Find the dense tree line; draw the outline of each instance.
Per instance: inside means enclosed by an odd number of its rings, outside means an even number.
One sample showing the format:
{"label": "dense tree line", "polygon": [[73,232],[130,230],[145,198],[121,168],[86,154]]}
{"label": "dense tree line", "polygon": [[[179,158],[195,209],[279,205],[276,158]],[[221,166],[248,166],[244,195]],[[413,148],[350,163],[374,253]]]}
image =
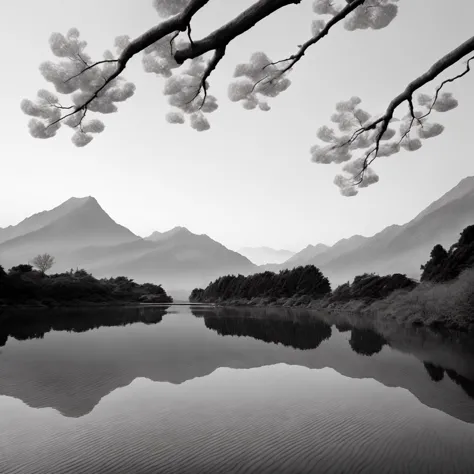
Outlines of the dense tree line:
{"label": "dense tree line", "polygon": [[370,301],[385,298],[395,290],[400,289],[410,290],[416,287],[417,283],[405,275],[396,273],[392,275],[381,276],[374,274],[365,274],[356,276],[352,283],[346,283],[341,285],[336,288],[331,296],[331,301],[341,302],[345,302],[356,299]]}
{"label": "dense tree line", "polygon": [[446,282],[457,278],[462,272],[468,268],[474,267],[474,225],[466,227],[461,233],[459,240],[451,246],[448,251],[440,244],[436,245],[431,251],[430,258],[425,265],[421,266],[422,273],[421,277],[421,281]]}
{"label": "dense tree line", "polygon": [[214,302],[232,299],[241,299],[250,300],[257,297],[261,297],[273,299],[307,296],[313,299],[320,298],[331,293],[331,287],[329,281],[318,268],[312,265],[297,267],[291,270],[284,270],[277,273],[268,271],[247,276],[239,275],[229,275],[221,277],[211,283],[204,289],[194,289],[190,296],[190,301],[197,302]]}
{"label": "dense tree line", "polygon": [[33,270],[31,265],[22,264],[11,268],[8,273],[0,265],[0,304],[36,304],[40,303],[48,305],[63,304],[80,304],[81,302],[100,303],[127,302],[172,302],[172,299],[161,286],[149,283],[139,284],[128,278],[123,276],[105,279],[97,279],[83,269],[50,275],[46,275],[42,272]]}
{"label": "dense tree line", "polygon": [[208,303],[235,300],[250,300],[254,298],[266,298],[268,302],[293,298],[295,305],[308,303],[312,300],[328,296],[331,302],[346,302],[354,299],[371,300],[383,298],[387,296],[396,289],[411,289],[416,286],[416,282],[401,274],[382,276],[371,274],[365,274],[355,277],[353,282],[341,285],[332,292],[329,281],[320,270],[312,265],[308,265],[289,270],[284,270],[277,274],[269,271],[252,275],[246,277],[229,275],[219,278],[203,289],[194,289],[190,296],[190,301]]}
{"label": "dense tree line", "polygon": [[[353,281],[339,285],[332,293],[329,281],[317,267],[311,265],[297,267],[291,270],[284,270],[277,273],[268,271],[248,276],[232,275],[223,276],[210,283],[205,289],[197,288],[191,292],[190,301],[195,302],[215,303],[241,300],[250,301],[254,298],[264,298],[263,303],[268,304],[293,298],[293,305],[306,304],[312,300],[327,297],[330,302],[348,302],[352,300],[362,300],[368,302],[385,298],[396,290],[412,290],[417,286],[417,282],[403,274],[398,273],[382,276],[372,273],[366,273],[355,277]],[[429,261],[421,267],[422,272],[421,281],[445,282],[457,278],[465,269],[474,267],[474,224],[463,230],[458,241],[447,251],[439,244],[435,246],[431,252]]]}

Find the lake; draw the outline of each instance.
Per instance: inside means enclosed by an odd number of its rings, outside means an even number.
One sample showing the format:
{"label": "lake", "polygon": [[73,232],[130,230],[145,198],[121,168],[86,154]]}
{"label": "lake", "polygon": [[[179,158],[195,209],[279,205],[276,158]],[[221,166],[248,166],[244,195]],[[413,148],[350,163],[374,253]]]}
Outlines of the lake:
{"label": "lake", "polygon": [[460,333],[435,333],[423,328],[405,329],[386,323],[320,315],[307,310],[173,306],[159,307],[16,311],[2,316],[4,322],[0,326],[0,470],[1,474],[84,473],[373,473],[474,473],[474,346],[472,338]]}

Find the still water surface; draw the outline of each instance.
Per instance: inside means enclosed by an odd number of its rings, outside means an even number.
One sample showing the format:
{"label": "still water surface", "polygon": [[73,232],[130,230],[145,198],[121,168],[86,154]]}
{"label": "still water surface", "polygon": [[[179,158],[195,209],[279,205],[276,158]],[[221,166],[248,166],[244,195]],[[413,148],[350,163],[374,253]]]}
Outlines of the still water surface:
{"label": "still water surface", "polygon": [[306,310],[266,309],[225,309],[177,306],[166,308],[135,308],[49,311],[47,325],[39,311],[33,315],[18,312],[0,326],[0,472],[5,474],[80,473],[401,473],[474,473],[474,345],[467,336],[458,334],[435,334],[424,329],[409,330],[373,322],[328,319]]}

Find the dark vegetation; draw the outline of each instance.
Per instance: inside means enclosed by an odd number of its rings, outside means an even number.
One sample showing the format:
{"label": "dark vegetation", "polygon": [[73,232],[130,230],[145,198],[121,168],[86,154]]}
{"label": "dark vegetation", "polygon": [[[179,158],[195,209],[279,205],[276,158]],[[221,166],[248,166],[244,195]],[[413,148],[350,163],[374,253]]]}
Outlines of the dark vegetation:
{"label": "dark vegetation", "polygon": [[171,303],[172,299],[161,286],[149,283],[139,284],[124,276],[104,279],[97,279],[84,270],[72,270],[68,272],[49,275],[33,270],[31,265],[22,264],[11,268],[7,273],[0,265],[0,305],[36,305],[40,304],[48,306],[65,305],[131,303],[147,302],[154,303]]}
{"label": "dark vegetation", "polygon": [[[420,286],[418,282],[400,273],[382,276],[374,274],[364,274],[355,277],[353,281],[342,284],[332,291],[328,280],[319,269],[311,265],[282,271],[277,274],[269,271],[245,277],[241,275],[236,276],[230,275],[218,278],[204,289],[197,288],[193,290],[189,298],[190,302],[267,305],[306,306],[315,300],[322,300],[325,305],[338,304],[345,304],[355,300],[367,304],[383,300],[397,291],[404,294]],[[474,267],[474,225],[464,229],[458,241],[447,251],[440,245],[436,245],[432,250],[429,261],[422,267],[421,282],[444,283],[456,279],[467,269]],[[474,309],[474,288],[469,301]]]}
{"label": "dark vegetation", "polygon": [[190,296],[190,301],[195,302],[207,302],[205,303],[224,301],[231,299],[240,299],[249,300],[263,297],[273,301],[284,298],[307,296],[312,299],[317,299],[329,294],[331,290],[329,281],[317,267],[308,265],[281,271],[278,274],[268,271],[251,275],[246,277],[241,275],[236,276],[230,275],[221,277],[211,283],[204,289],[194,289]]}
{"label": "dark vegetation", "polygon": [[223,336],[229,336],[250,337],[268,343],[273,343],[301,350],[315,349],[325,340],[329,339],[332,333],[331,326],[323,321],[314,318],[308,317],[302,320],[300,314],[296,320],[286,319],[251,318],[251,314],[246,315],[239,312],[237,317],[220,317],[212,313],[204,317],[205,326]]}
{"label": "dark vegetation", "polygon": [[374,274],[364,274],[355,277],[352,283],[346,283],[336,288],[331,296],[331,301],[340,302],[346,302],[354,299],[367,301],[368,302],[386,297],[394,291],[400,289],[405,289],[410,290],[416,287],[417,283],[405,275],[396,273],[392,275],[382,276]]}
{"label": "dark vegetation", "polygon": [[439,244],[434,247],[430,254],[430,258],[426,264],[421,266],[422,273],[420,281],[445,282],[450,281],[458,277],[466,269],[474,267],[474,224],[463,230],[458,241],[447,251]]}
{"label": "dark vegetation", "polygon": [[169,306],[146,306],[133,308],[127,307],[116,308],[104,307],[83,310],[75,308],[36,308],[32,311],[27,309],[9,308],[0,313],[0,347],[6,344],[8,338],[11,337],[19,341],[24,340],[42,338],[51,331],[63,331],[79,333],[102,327],[114,327],[140,323],[150,325],[160,323]]}

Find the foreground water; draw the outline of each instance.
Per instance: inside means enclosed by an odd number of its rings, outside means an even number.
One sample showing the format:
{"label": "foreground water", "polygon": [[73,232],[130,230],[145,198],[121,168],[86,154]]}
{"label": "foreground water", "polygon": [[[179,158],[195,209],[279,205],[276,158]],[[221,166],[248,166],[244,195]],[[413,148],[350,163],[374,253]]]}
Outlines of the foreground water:
{"label": "foreground water", "polygon": [[474,472],[474,346],[468,337],[457,334],[436,334],[423,330],[408,330],[369,321],[329,320],[305,310],[220,309],[183,307],[133,308],[17,313],[0,326],[0,473],[7,473],[273,473],[441,473]]}

